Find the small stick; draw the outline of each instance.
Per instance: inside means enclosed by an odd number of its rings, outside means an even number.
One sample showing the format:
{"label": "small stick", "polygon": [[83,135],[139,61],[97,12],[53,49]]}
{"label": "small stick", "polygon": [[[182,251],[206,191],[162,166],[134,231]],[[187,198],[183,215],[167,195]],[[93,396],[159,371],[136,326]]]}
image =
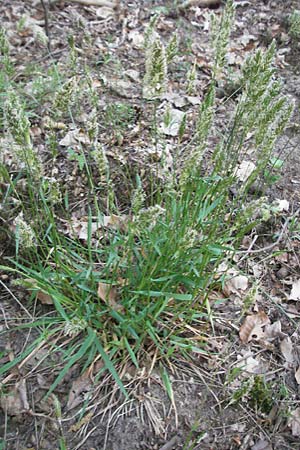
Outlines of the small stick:
{"label": "small stick", "polygon": [[49,21],[48,8],[45,3],[45,0],[40,0],[41,2],[42,7],[44,11],[44,12],[45,32],[48,39],[47,46],[49,52],[51,52],[50,32],[49,29]]}
{"label": "small stick", "polygon": [[103,6],[108,7],[113,9],[116,7],[116,3],[115,1],[105,0],[66,0],[72,2],[77,3],[88,6],[97,6],[101,7]]}

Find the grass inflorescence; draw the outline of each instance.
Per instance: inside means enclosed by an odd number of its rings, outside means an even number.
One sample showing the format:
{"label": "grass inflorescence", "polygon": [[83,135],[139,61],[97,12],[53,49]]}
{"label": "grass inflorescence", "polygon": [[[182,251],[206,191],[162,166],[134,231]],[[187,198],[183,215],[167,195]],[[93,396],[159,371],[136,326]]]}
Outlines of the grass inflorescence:
{"label": "grass inflorescence", "polygon": [[[249,188],[264,172],[270,161],[274,144],[288,122],[293,107],[287,98],[282,96],[280,83],[274,79],[275,44],[265,52],[259,50],[246,60],[241,71],[241,88],[233,114],[228,119],[227,128],[213,148],[210,143],[216,110],[216,87],[225,70],[226,50],[234,15],[233,1],[228,1],[221,22],[213,21],[213,41],[215,56],[211,81],[203,98],[190,142],[182,145],[180,139],[174,153],[176,160],[165,178],[159,176],[161,167],[151,171],[149,184],[137,173],[125,181],[132,186],[125,192],[116,185],[106,146],[100,140],[101,117],[121,131],[135,119],[132,107],[121,104],[107,105],[104,116],[99,113],[100,108],[87,71],[80,70],[73,45],[67,74],[54,71],[53,87],[60,78],[61,84],[52,98],[44,128],[48,154],[44,156],[38,153],[31,135],[35,104],[13,80],[13,68],[5,35],[2,30],[0,43],[4,64],[1,74],[1,95],[5,100],[0,120],[5,126],[5,144],[1,145],[0,169],[3,211],[13,223],[6,231],[15,242],[14,253],[1,268],[11,272],[30,294],[30,299],[47,298],[53,313],[29,322],[28,327],[35,327],[41,334],[13,360],[0,368],[0,374],[5,374],[31,354],[37,346],[47,346],[49,353],[59,352],[63,368],[49,389],[51,393],[71,368],[79,362],[85,369],[100,357],[124,395],[128,395],[121,374],[123,361],[130,361],[137,369],[145,356],[170,359],[179,353],[188,358],[191,353],[205,353],[203,325],[210,313],[209,294],[220,283],[214,274],[221,261],[232,256],[242,237],[256,222],[251,220],[251,211],[242,205]],[[59,153],[60,132],[67,120],[75,127],[81,103],[85,97],[84,107],[89,110],[84,139],[75,151],[70,144],[65,153],[67,160],[77,161],[86,179],[86,216],[83,223],[75,224],[70,205],[72,194],[67,185],[61,186],[55,166]],[[155,30],[157,18],[150,23],[145,40],[145,56],[144,96],[149,104],[153,101],[155,121],[159,102],[168,85],[168,64],[176,64],[178,40],[175,34],[166,45]],[[236,169],[249,144],[249,135],[257,151],[255,169],[244,184],[237,184]],[[167,147],[156,125],[153,145],[157,151]],[[194,67],[188,77],[188,94],[194,91],[195,71]],[[5,156],[8,147],[14,165],[8,165]],[[230,190],[234,185],[237,193],[234,199],[230,198]],[[40,102],[49,98],[41,88]],[[123,178],[131,169],[121,165]],[[76,232],[76,226],[86,230],[81,235]],[[185,131],[185,123],[181,128],[181,139]]]}

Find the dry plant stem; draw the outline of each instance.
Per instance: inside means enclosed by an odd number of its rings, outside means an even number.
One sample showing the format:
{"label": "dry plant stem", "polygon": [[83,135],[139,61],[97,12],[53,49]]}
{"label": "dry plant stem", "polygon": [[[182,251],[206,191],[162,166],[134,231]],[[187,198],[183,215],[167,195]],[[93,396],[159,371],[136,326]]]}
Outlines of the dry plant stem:
{"label": "dry plant stem", "polygon": [[9,324],[8,326],[6,315],[4,309],[3,310],[2,305],[0,308],[2,313],[4,322],[5,323],[5,327],[8,331],[9,329]]}
{"label": "dry plant stem", "polygon": [[[242,402],[240,402],[239,405],[246,415],[251,418],[252,422],[259,428],[263,436],[265,436],[269,441],[270,439],[265,429],[262,427],[257,419],[257,416],[252,413],[251,410],[249,410],[243,406]],[[245,450],[249,447],[246,446],[241,447]],[[252,438],[253,434],[251,432],[249,433]]]}
{"label": "dry plant stem", "polygon": [[116,7],[116,3],[115,1],[103,0],[67,0],[67,2],[72,3],[78,3],[83,5],[92,6],[99,6],[99,7],[103,6],[107,7],[112,8],[112,9]]}
{"label": "dry plant stem", "polygon": [[79,450],[83,447],[82,446],[86,441],[98,428],[98,426],[93,427],[90,431],[89,429],[89,431],[80,442],[74,449],[75,450]]}
{"label": "dry plant stem", "polygon": [[119,406],[110,416],[107,423],[105,435],[104,439],[103,450],[106,450],[107,446],[108,439],[109,435],[109,430],[111,426],[111,423],[116,415],[117,415],[122,408],[129,403],[131,404],[134,400],[132,399],[129,400]]}
{"label": "dry plant stem", "polygon": [[49,23],[49,19],[48,8],[45,2],[45,0],[40,0],[41,2],[42,7],[44,11],[44,12],[45,32],[48,39],[47,46],[49,52],[51,52],[51,43],[50,38]]}
{"label": "dry plant stem", "polygon": [[[23,361],[17,366],[17,370],[20,370],[24,364],[34,356],[43,346],[43,345],[47,343],[46,339],[45,341],[44,339]],[[14,371],[5,378],[5,379],[0,382],[0,388],[6,384],[16,375]]]}

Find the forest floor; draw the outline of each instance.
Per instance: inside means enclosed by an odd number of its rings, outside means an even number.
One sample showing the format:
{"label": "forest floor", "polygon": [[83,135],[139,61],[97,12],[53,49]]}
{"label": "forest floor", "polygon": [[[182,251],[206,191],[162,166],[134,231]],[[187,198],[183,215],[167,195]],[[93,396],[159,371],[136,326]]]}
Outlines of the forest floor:
{"label": "forest floor", "polygon": [[[264,193],[270,202],[278,198],[283,206],[282,213],[251,234],[242,244],[243,258],[236,262],[243,273],[241,285],[229,287],[223,301],[217,302],[213,309],[210,323],[203,323],[203,332],[207,340],[208,354],[195,356],[192,363],[180,359],[172,361],[168,370],[174,396],[171,401],[161,381],[159,367],[143,367],[136,378],[136,398],[120,405],[117,393],[103,409],[100,396],[105,395],[85,372],[82,376],[79,367],[72,368],[54,392],[62,409],[58,416],[52,396],[45,399],[45,393],[53,381],[53,365],[36,365],[43,355],[38,353],[29,362],[14,369],[9,376],[5,375],[5,390],[1,400],[0,419],[0,450],[52,450],[57,449],[80,450],[193,450],[284,450],[300,448],[300,232],[299,221],[300,193],[300,45],[289,34],[289,16],[299,5],[297,0],[275,0],[255,1],[237,0],[235,22],[227,59],[233,77],[220,86],[217,121],[221,124],[227,108],[222,102],[234,92],[234,75],[247,55],[257,48],[266,48],[274,38],[277,44],[276,68],[278,76],[282,78],[284,93],[295,100],[295,110],[290,124],[276,145],[276,155],[283,163],[274,180]],[[34,81],[56,64],[62,67],[70,58],[70,41],[74,42],[80,59],[86,62],[94,88],[99,91],[99,103],[103,108],[101,139],[115,168],[115,182],[123,189],[121,171],[125,160],[132,166],[147,171],[152,159],[146,151],[151,124],[150,107],[142,99],[141,89],[144,70],[143,36],[152,14],[159,12],[158,32],[165,39],[177,31],[180,40],[178,60],[171,66],[169,91],[164,101],[193,118],[209,81],[212,53],[209,43],[209,17],[212,10],[219,16],[223,7],[222,2],[215,1],[213,8],[203,6],[201,1],[183,9],[176,9],[176,2],[159,0],[121,1],[117,9],[60,1],[52,2],[48,12],[50,52],[34,37],[35,26],[44,27],[44,11],[39,0],[2,0],[0,7],[1,24],[7,31],[17,78],[26,85],[33,102],[37,99],[37,88]],[[37,317],[42,308],[45,314],[51,314],[51,305],[28,305],[25,291],[14,286],[7,273],[0,273],[0,365],[19,354],[25,343],[32,339],[31,331],[13,328],[28,314]],[[80,170],[80,162],[75,154],[57,156],[60,180],[73,194],[69,200],[74,219],[80,221],[87,213],[86,181]],[[47,113],[46,108],[31,118],[33,136],[40,152],[46,154],[43,134]],[[198,75],[197,94],[187,97],[183,90],[186,72],[195,62]],[[76,145],[78,128],[67,134],[62,125],[62,147]],[[2,230],[0,256],[2,263],[11,251],[11,243],[4,239]],[[260,286],[255,301],[247,305],[247,292],[255,285]],[[166,135],[171,149],[175,137]],[[93,401],[83,405],[88,393]],[[83,123],[86,119],[83,114],[77,121]],[[255,245],[247,252],[253,241]]]}

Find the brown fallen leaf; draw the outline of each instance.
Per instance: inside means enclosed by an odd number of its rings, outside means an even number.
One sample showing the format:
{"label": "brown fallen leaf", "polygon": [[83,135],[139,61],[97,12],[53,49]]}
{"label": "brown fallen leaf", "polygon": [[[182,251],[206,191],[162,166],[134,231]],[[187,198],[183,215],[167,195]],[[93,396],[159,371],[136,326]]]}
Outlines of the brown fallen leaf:
{"label": "brown fallen leaf", "polygon": [[36,299],[40,301],[43,304],[49,305],[53,305],[53,301],[52,297],[48,294],[42,291],[38,288],[36,280],[32,278],[27,278],[22,280],[22,285],[28,289],[31,290],[36,290]]}
{"label": "brown fallen leaf", "polygon": [[87,369],[81,376],[74,380],[72,384],[70,389],[69,396],[67,404],[67,409],[68,411],[78,406],[85,401],[89,394],[92,390],[92,382],[89,376],[89,372]]}
{"label": "brown fallen leaf", "polygon": [[112,7],[104,6],[100,6],[96,11],[96,16],[101,19],[104,19],[113,18],[115,12],[114,11]]}
{"label": "brown fallen leaf", "polygon": [[256,168],[255,164],[253,162],[245,160],[243,160],[236,168],[234,174],[237,178],[238,180],[245,183],[252,173]]}
{"label": "brown fallen leaf", "polygon": [[[101,221],[91,221],[90,226],[90,231],[93,236],[97,231],[98,231],[104,228],[113,229],[119,229],[122,231],[126,231],[128,219],[128,216],[124,215],[118,216],[113,214],[109,216],[103,216]],[[88,236],[89,221],[87,215],[79,219],[74,218],[71,224],[67,224],[67,233],[73,236],[75,235],[81,240],[87,241]]]}
{"label": "brown fallen leaf", "polygon": [[8,415],[12,416],[16,416],[25,412],[29,410],[30,408],[27,398],[27,394],[26,383],[25,379],[23,379],[17,383],[16,383],[15,387],[6,394],[1,396],[0,403],[3,410],[7,412]]}
{"label": "brown fallen leaf", "polygon": [[254,358],[252,352],[250,351],[245,351],[247,352],[242,352],[242,354],[241,355],[237,355],[237,360],[236,367],[240,367],[243,371],[243,374],[253,374],[264,373],[265,369],[263,364],[259,357]]}
{"label": "brown fallen leaf", "polygon": [[277,321],[272,324],[267,324],[264,331],[264,338],[269,340],[273,340],[279,337],[280,338],[284,338],[286,335],[282,332],[281,327],[281,322],[279,321]]}
{"label": "brown fallen leaf", "polygon": [[298,437],[300,436],[300,407],[299,407],[295,410],[293,411],[288,419],[287,425],[292,431],[292,435]]}
{"label": "brown fallen leaf", "polygon": [[291,292],[289,298],[289,300],[300,301],[300,278],[293,283]]}
{"label": "brown fallen leaf", "polygon": [[264,311],[260,311],[256,314],[247,316],[240,329],[239,334],[240,338],[243,343],[247,343],[254,339],[259,339],[264,336],[264,332],[263,327],[270,323],[270,321],[268,317]]}
{"label": "brown fallen leaf", "polygon": [[43,304],[48,305],[53,305],[53,301],[52,297],[48,294],[45,293],[41,291],[38,291],[37,294],[36,298]]}
{"label": "brown fallen leaf", "polygon": [[124,310],[123,306],[118,303],[117,300],[118,293],[116,287],[111,285],[111,284],[99,282],[98,284],[98,288],[97,292],[100,299],[106,303],[109,306],[116,311],[122,311]]}
{"label": "brown fallen leaf", "polygon": [[300,385],[300,366],[299,366],[294,375],[298,385]]}
{"label": "brown fallen leaf", "polygon": [[240,274],[236,269],[232,268],[228,270],[227,270],[225,274],[229,276],[225,282],[223,291],[225,295],[229,297],[231,293],[232,294],[235,294],[239,296],[241,296],[242,293],[247,290],[248,286],[248,278],[245,276]]}
{"label": "brown fallen leaf", "polygon": [[251,447],[251,450],[273,450],[273,449],[272,445],[268,441],[264,439],[260,439],[255,445]]}
{"label": "brown fallen leaf", "polygon": [[280,348],[281,352],[285,359],[287,363],[293,364],[295,360],[294,353],[293,344],[290,338],[291,337],[285,337],[280,343]]}

